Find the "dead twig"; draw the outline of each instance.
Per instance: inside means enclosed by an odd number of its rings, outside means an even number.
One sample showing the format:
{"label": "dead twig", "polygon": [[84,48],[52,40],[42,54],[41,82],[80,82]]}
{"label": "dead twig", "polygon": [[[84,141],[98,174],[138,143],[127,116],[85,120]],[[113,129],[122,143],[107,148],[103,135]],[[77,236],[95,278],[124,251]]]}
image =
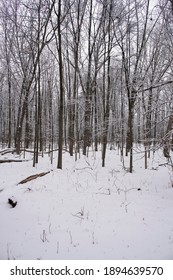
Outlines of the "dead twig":
{"label": "dead twig", "polygon": [[76,214],[71,214],[73,216],[81,219],[85,219],[83,218],[85,217],[79,216]]}
{"label": "dead twig", "polygon": [[50,241],[47,240],[46,231],[44,229],[42,235],[40,235],[40,239],[41,239],[43,243],[48,242]]}

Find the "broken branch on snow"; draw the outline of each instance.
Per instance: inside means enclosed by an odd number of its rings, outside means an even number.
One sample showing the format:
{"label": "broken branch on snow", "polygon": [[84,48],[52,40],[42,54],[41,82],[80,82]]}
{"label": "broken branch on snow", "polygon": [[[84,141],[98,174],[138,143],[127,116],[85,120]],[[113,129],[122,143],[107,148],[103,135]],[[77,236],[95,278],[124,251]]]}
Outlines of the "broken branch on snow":
{"label": "broken branch on snow", "polygon": [[29,160],[27,160],[13,159],[2,159],[1,161],[0,159],[0,163],[5,163],[18,162],[25,162]]}
{"label": "broken branch on snow", "polygon": [[46,175],[51,172],[49,171],[47,172],[43,172],[38,174],[32,175],[23,180],[18,183],[19,184],[23,184],[35,179],[39,177],[41,177]]}

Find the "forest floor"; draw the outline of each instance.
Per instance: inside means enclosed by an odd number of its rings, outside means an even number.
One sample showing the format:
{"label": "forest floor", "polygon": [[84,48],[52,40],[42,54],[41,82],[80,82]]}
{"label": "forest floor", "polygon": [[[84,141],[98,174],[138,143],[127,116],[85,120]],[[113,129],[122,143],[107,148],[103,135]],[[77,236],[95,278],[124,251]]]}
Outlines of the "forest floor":
{"label": "forest floor", "polygon": [[[173,189],[172,185],[173,177],[172,171],[169,165],[161,165],[166,162],[161,151],[156,151],[148,161],[148,169],[144,170],[144,154],[137,150],[134,156],[134,172],[131,174],[124,168],[117,150],[107,150],[106,167],[101,167],[101,152],[90,152],[88,157],[81,156],[76,162],[68,153],[63,153],[63,170],[57,169],[57,157],[56,153],[52,165],[48,155],[39,158],[39,163],[34,169],[32,165],[32,155],[28,154],[25,158],[30,161],[1,163],[0,166],[0,259],[14,259],[18,260],[31,259],[125,259],[173,259]],[[44,176],[29,181],[23,184],[18,183],[29,176],[51,171]],[[0,159],[23,159],[22,154],[19,158],[15,155],[7,154],[0,157]],[[13,202],[17,201],[17,205],[13,209],[8,202],[9,197]],[[125,158],[125,167],[128,167],[129,158]]]}

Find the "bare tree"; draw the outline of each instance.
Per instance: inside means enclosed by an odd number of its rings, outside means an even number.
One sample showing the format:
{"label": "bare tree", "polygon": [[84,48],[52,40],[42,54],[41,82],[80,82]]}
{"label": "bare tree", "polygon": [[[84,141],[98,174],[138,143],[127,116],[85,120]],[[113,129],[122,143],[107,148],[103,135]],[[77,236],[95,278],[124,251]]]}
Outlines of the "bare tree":
{"label": "bare tree", "polygon": [[[23,3],[21,2],[19,3],[15,0],[11,1],[8,7],[9,10],[4,11],[5,16],[12,22],[13,28],[13,45],[11,51],[11,56],[13,60],[16,64],[19,69],[20,73],[21,81],[21,87],[20,91],[18,108],[16,130],[15,144],[17,153],[20,153],[23,125],[25,117],[27,117],[27,113],[29,100],[29,94],[34,80],[38,65],[39,59],[44,48],[47,45],[51,38],[51,31],[47,32],[49,21],[55,2],[54,0],[47,4],[43,0],[39,0],[38,6],[36,2]],[[41,16],[39,31],[38,29],[36,13],[40,8],[40,18]],[[30,130],[27,127],[26,131]],[[28,123],[26,120],[26,127]]]}

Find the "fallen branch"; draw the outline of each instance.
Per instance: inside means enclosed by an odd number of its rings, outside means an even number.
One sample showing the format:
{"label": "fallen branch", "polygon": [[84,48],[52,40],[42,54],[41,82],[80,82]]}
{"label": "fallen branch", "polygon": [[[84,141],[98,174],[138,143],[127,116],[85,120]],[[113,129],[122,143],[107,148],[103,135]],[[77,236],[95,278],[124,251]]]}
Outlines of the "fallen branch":
{"label": "fallen branch", "polygon": [[[54,149],[49,151],[45,151],[44,154],[49,154],[53,152],[59,151],[59,148]],[[69,153],[69,150],[65,149],[67,148],[62,148],[62,150]]]}
{"label": "fallen branch", "polygon": [[[16,153],[16,148],[8,148],[6,149],[2,150],[1,149],[0,154],[3,155],[10,153]],[[21,147],[20,152],[34,153],[34,150],[26,149],[22,148]],[[58,148],[56,149],[55,149],[48,151],[44,151],[44,154],[48,154],[59,150]],[[68,152],[70,151],[65,148],[63,148],[63,151],[70,153]],[[42,152],[37,153],[40,155],[42,155]]]}
{"label": "fallen branch", "polygon": [[167,166],[171,166],[173,165],[167,162],[165,163],[157,165],[160,166],[164,166],[169,165]]}
{"label": "fallen branch", "polygon": [[18,183],[19,184],[23,184],[35,179],[39,177],[41,177],[46,175],[51,172],[49,170],[48,172],[44,172],[30,176],[23,180]]}
{"label": "fallen branch", "polygon": [[73,216],[81,219],[85,219],[81,216],[78,216],[77,214],[70,214]]}
{"label": "fallen branch", "polygon": [[13,148],[6,148],[8,149],[1,150],[0,153],[2,155],[4,155],[8,153],[14,153],[15,151],[15,149]]}
{"label": "fallen branch", "polygon": [[80,168],[76,168],[74,169],[79,171],[80,170],[88,169],[86,168],[93,170],[93,168],[89,166],[85,166],[87,167]]}
{"label": "fallen branch", "polygon": [[[11,154],[16,153],[16,148],[7,148],[7,149],[0,151],[0,154],[3,155],[7,154],[8,153],[13,153]],[[26,154],[26,152],[30,153],[34,153],[34,150],[31,150],[22,148],[21,147],[20,152],[25,152]],[[39,156],[40,155],[43,153],[39,152]]]}
{"label": "fallen branch", "polygon": [[14,159],[2,159],[1,161],[0,159],[0,163],[5,163],[18,162],[25,162],[30,160],[24,160],[16,159],[18,160]]}

